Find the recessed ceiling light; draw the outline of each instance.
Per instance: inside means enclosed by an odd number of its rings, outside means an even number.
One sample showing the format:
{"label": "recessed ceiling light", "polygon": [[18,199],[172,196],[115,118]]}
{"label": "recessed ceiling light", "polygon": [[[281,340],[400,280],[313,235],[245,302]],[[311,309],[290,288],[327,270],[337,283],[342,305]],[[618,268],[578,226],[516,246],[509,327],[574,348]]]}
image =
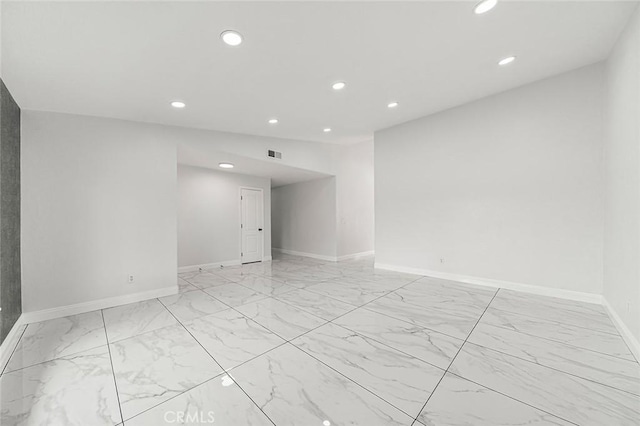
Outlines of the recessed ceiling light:
{"label": "recessed ceiling light", "polygon": [[399,104],[398,102],[394,101],[395,102],[391,102],[387,105],[388,107],[389,108],[396,108]]}
{"label": "recessed ceiling light", "polygon": [[342,81],[338,81],[338,82],[333,83],[332,88],[335,90],[341,90],[345,88],[346,84],[346,83]]}
{"label": "recessed ceiling light", "polygon": [[234,168],[234,165],[231,163],[219,163],[219,167],[222,168],[229,169]]}
{"label": "recessed ceiling light", "polygon": [[507,65],[513,62],[516,58],[515,56],[511,56],[501,59],[498,63],[498,65],[502,66]]}
{"label": "recessed ceiling light", "polygon": [[325,128],[324,127],[323,132],[328,133],[332,131],[332,129],[330,128]]}
{"label": "recessed ceiling light", "polygon": [[477,14],[482,14],[487,12],[495,7],[497,3],[497,0],[484,0],[477,4],[474,8],[474,12]]}
{"label": "recessed ceiling light", "polygon": [[183,108],[187,105],[183,102],[179,101],[173,101],[172,103],[171,101],[171,106],[175,108]]}
{"label": "recessed ceiling light", "polygon": [[238,46],[243,42],[243,38],[241,34],[236,31],[231,30],[227,30],[223,32],[222,31],[221,36],[223,42],[230,46]]}
{"label": "recessed ceiling light", "polygon": [[268,122],[270,124],[276,124],[280,121],[276,118],[271,118],[273,119],[269,119]]}

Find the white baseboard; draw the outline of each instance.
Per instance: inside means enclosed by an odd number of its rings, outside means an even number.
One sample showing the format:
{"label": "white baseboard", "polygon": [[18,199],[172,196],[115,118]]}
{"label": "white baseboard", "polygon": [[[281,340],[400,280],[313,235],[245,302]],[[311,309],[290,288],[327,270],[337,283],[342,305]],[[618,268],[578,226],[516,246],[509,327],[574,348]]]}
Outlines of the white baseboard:
{"label": "white baseboard", "polygon": [[22,316],[23,323],[33,323],[83,313],[151,299],[177,294],[179,288],[175,285],[169,287],[108,298],[48,309],[23,313]]}
{"label": "white baseboard", "polygon": [[307,257],[315,259],[335,262],[339,259],[334,256],[330,256],[322,255],[311,253],[295,251],[286,249],[276,248],[272,248],[272,251],[297,256]]}
{"label": "white baseboard", "polygon": [[444,279],[494,288],[501,288],[540,295],[560,298],[596,304],[602,304],[602,295],[597,294],[545,287],[527,284],[505,281],[462,275],[422,269],[385,264],[375,263],[375,268],[420,275]]}
{"label": "white baseboard", "polygon": [[603,298],[603,305],[609,316],[620,334],[624,340],[627,344],[632,353],[638,362],[640,362],[640,342],[632,333],[617,313],[605,298]]}
{"label": "white baseboard", "polygon": [[22,314],[16,321],[0,346],[0,373],[3,371],[18,342],[21,335],[24,329],[25,324],[23,318]]}
{"label": "white baseboard", "polygon": [[272,256],[264,256],[263,258],[263,262],[267,262],[272,261]]}
{"label": "white baseboard", "polygon": [[235,259],[231,260],[213,263],[202,264],[183,266],[177,268],[178,273],[198,271],[198,270],[203,269],[219,268],[221,266],[225,267],[230,266],[241,265],[241,259]]}
{"label": "white baseboard", "polygon": [[337,261],[353,260],[374,255],[376,251],[370,250],[372,251],[369,251],[357,253],[347,255],[339,256],[337,257]]}

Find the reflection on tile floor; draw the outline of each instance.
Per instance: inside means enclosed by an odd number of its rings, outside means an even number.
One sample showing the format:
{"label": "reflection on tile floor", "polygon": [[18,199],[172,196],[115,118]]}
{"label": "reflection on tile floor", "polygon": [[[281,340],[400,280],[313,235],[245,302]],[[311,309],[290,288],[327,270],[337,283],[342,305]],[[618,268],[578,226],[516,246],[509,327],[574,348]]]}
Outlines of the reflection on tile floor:
{"label": "reflection on tile floor", "polygon": [[0,378],[0,424],[124,425],[203,424],[247,425],[449,425],[637,425],[640,418],[640,367],[601,306],[374,269],[372,258],[335,263],[282,255],[272,262],[178,274],[178,295],[28,325]]}

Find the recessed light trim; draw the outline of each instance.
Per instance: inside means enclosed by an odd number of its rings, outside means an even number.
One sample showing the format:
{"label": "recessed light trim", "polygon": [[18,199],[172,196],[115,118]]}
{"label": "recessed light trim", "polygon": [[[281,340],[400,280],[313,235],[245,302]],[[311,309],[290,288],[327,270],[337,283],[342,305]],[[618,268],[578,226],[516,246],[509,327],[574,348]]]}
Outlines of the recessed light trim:
{"label": "recessed light trim", "polygon": [[332,129],[330,128],[324,128],[323,131],[324,133],[328,133],[332,131]]}
{"label": "recessed light trim", "polygon": [[342,81],[338,81],[332,84],[332,89],[337,91],[342,90],[346,87],[346,82]]}
{"label": "recessed light trim", "polygon": [[514,56],[509,56],[502,59],[498,62],[498,65],[503,66],[507,65],[515,61],[516,57]]}
{"label": "recessed light trim", "polygon": [[394,108],[398,107],[399,103],[397,101],[393,101],[393,102],[388,103],[387,107],[390,108]]}
{"label": "recessed light trim", "polygon": [[474,7],[474,13],[477,14],[483,14],[489,11],[495,7],[497,3],[497,0],[483,0]]}
{"label": "recessed light trim", "polygon": [[272,118],[268,120],[268,123],[274,125],[279,123],[279,120],[276,118]]}
{"label": "recessed light trim", "polygon": [[238,32],[234,30],[227,30],[222,32],[220,36],[223,42],[229,46],[236,47],[240,45],[243,41],[243,36]]}
{"label": "recessed light trim", "polygon": [[171,104],[172,107],[180,109],[186,107],[186,105],[184,102],[180,101],[172,101]]}
{"label": "recessed light trim", "polygon": [[229,169],[234,168],[234,164],[230,163],[222,162],[223,163],[219,163],[219,167],[222,168]]}

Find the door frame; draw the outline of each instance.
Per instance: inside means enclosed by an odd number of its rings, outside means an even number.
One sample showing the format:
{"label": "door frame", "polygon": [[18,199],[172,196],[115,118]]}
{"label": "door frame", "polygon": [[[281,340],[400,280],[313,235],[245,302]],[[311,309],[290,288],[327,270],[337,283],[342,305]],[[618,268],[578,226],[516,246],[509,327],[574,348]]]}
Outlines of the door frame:
{"label": "door frame", "polygon": [[264,236],[266,227],[264,222],[265,218],[264,189],[262,188],[244,186],[240,186],[238,190],[238,200],[239,214],[238,219],[239,241],[239,252],[240,266],[243,262],[242,256],[243,250],[242,243],[243,245],[242,236],[242,189],[259,191],[262,205],[262,228],[263,230],[261,234],[262,254],[260,262],[264,262],[265,254],[265,238]]}

